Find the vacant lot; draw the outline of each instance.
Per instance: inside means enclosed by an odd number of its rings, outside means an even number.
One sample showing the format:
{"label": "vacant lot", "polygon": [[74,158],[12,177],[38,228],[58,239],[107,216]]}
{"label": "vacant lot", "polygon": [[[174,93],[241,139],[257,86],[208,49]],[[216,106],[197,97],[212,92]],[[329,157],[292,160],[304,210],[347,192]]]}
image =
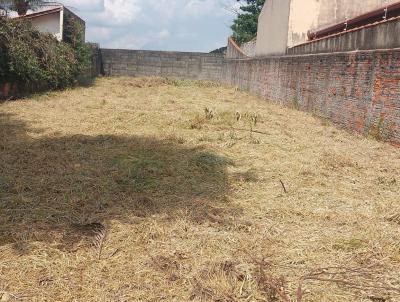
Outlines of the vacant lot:
{"label": "vacant lot", "polygon": [[279,107],[237,90],[208,83],[152,79],[111,78],[99,80],[92,86],[0,104],[0,297],[5,301],[234,301],[400,301],[400,149],[339,130],[328,123],[305,113]]}

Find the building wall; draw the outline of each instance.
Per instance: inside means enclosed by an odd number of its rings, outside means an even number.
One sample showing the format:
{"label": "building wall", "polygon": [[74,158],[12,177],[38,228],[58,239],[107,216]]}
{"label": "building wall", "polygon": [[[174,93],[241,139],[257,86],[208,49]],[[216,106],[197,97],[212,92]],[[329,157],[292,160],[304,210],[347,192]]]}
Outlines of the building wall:
{"label": "building wall", "polygon": [[244,43],[241,46],[242,51],[244,52],[246,56],[251,57],[255,57],[256,53],[256,50],[257,40],[255,39],[252,40],[246,43]]}
{"label": "building wall", "polygon": [[387,49],[400,48],[400,18],[397,18],[369,26],[340,33],[333,36],[311,41],[288,49],[287,54],[299,55],[304,54],[340,52],[358,50]]}
{"label": "building wall", "polygon": [[399,0],[298,0],[266,0],[265,4],[259,19],[256,52],[256,56],[277,55],[281,55],[285,53],[287,47],[292,47],[307,42],[307,32],[311,29],[324,27],[341,22],[354,17],[393,3],[399,2]]}
{"label": "building wall", "polygon": [[336,0],[321,0],[320,10],[318,14],[318,18],[317,27],[324,27],[341,22],[346,20],[368,12],[386,6],[400,1],[397,0]]}
{"label": "building wall", "polygon": [[266,0],[265,4],[259,18],[257,39],[256,52],[256,56],[277,55],[285,53],[288,43],[289,18],[290,6],[291,0]]}
{"label": "building wall", "polygon": [[370,134],[378,138],[400,145],[400,50],[353,52],[295,56],[289,56],[258,58],[226,61],[222,81],[261,96],[269,101],[311,112],[320,117],[328,119],[343,127],[366,135]]}
{"label": "building wall", "polygon": [[256,52],[256,56],[281,55],[285,53],[287,47],[291,47],[303,43],[307,40],[307,33],[309,29],[318,25],[318,13],[320,9],[320,0],[266,0],[265,4],[259,18],[257,41]]}
{"label": "building wall", "polygon": [[228,39],[227,47],[226,58],[235,59],[242,58],[246,58],[248,57],[246,53],[244,52],[242,48],[238,46],[234,40],[230,37]]}
{"label": "building wall", "polygon": [[101,53],[103,65],[104,74],[110,76],[168,76],[182,78],[195,79],[212,80],[216,81],[221,80],[224,58],[222,54],[191,53],[187,52],[169,52],[155,51],[133,50],[101,49]]}
{"label": "building wall", "polygon": [[288,31],[288,40],[287,47],[291,47],[305,42],[307,39],[307,32],[312,28],[318,25],[318,13],[320,9],[321,4],[320,0],[292,0],[290,6],[289,26]]}
{"label": "building wall", "polygon": [[99,44],[95,43],[87,43],[91,50],[91,63],[89,67],[84,71],[84,75],[83,76],[87,78],[92,78],[92,79],[102,74],[102,58],[100,49]]}
{"label": "building wall", "polygon": [[40,31],[40,32],[49,33],[53,35],[60,41],[62,40],[62,10],[61,12],[57,12],[52,14],[36,17],[29,20],[32,23],[33,27]]}
{"label": "building wall", "polygon": [[74,26],[75,24],[79,24],[82,30],[82,35],[81,39],[85,42],[86,30],[86,24],[84,20],[83,20],[71,11],[68,9],[64,7],[63,10],[64,17],[63,20],[63,40],[68,40],[67,36],[66,38],[66,32],[67,34],[68,27]]}

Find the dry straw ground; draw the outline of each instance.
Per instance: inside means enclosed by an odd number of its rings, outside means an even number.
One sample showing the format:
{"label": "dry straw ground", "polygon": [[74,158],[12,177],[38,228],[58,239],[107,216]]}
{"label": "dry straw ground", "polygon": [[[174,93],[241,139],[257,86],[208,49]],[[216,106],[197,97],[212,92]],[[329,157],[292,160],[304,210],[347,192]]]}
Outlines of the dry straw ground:
{"label": "dry straw ground", "polygon": [[206,83],[157,79],[99,79],[92,87],[71,90],[0,104],[0,301],[7,301],[285,301],[400,301],[400,148],[342,131],[311,115],[271,104],[235,89]]}

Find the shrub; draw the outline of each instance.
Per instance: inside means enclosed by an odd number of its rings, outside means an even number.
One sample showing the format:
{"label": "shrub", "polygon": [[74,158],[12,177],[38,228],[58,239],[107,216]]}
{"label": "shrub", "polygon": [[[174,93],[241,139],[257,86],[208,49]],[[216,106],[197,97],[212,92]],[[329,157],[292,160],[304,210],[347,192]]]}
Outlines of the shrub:
{"label": "shrub", "polygon": [[91,47],[85,42],[85,30],[84,25],[77,21],[73,18],[66,15],[64,19],[63,28],[64,26],[63,40],[73,48],[75,55],[77,61],[78,71],[82,73],[86,72],[90,65],[92,60],[93,55],[93,51]]}
{"label": "shrub", "polygon": [[30,23],[20,19],[16,20],[0,18],[0,84],[9,82],[17,85],[20,91],[35,91],[47,89],[55,89],[64,88],[75,83],[77,78],[82,71],[86,69],[90,61],[89,49],[85,50],[85,46],[83,42],[75,49],[69,44],[57,41],[54,37],[49,34],[43,34],[32,28]]}

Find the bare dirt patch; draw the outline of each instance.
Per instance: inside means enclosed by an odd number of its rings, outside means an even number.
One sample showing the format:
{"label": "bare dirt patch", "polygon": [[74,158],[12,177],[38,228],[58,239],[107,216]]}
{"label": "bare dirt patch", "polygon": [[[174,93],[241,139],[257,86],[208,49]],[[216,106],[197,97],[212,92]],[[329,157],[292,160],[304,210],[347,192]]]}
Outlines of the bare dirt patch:
{"label": "bare dirt patch", "polygon": [[345,132],[307,114],[268,103],[248,94],[212,83],[155,78],[111,78],[97,80],[94,86],[37,96],[0,105],[0,301],[314,301],[400,301],[400,149]]}

